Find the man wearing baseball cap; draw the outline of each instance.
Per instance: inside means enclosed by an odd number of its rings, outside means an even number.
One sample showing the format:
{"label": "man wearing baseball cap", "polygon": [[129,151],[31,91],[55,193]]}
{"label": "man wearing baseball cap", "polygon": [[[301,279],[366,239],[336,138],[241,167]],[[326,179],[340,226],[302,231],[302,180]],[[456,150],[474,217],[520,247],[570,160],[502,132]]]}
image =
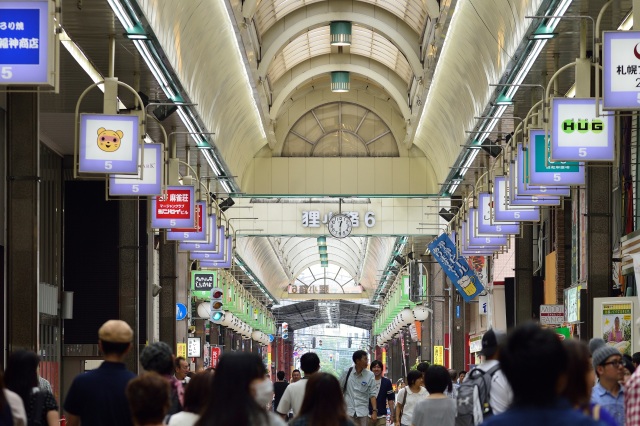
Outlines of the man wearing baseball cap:
{"label": "man wearing baseball cap", "polygon": [[499,366],[498,360],[500,348],[506,341],[506,333],[491,328],[482,336],[482,348],[479,354],[485,359],[477,368],[483,371],[488,372],[497,367],[492,376],[490,392],[490,404],[493,415],[504,412],[511,404],[513,399],[513,395],[511,387]]}
{"label": "man wearing baseball cap", "polygon": [[98,332],[98,343],[104,359],[99,368],[79,375],[75,378],[68,392],[64,405],[64,409],[67,413],[67,426],[92,426],[133,425],[128,402],[125,392],[126,387],[129,381],[135,378],[135,374],[127,370],[123,361],[126,355],[131,348],[133,337],[133,332],[131,328],[126,322],[119,320],[109,320],[101,326]]}

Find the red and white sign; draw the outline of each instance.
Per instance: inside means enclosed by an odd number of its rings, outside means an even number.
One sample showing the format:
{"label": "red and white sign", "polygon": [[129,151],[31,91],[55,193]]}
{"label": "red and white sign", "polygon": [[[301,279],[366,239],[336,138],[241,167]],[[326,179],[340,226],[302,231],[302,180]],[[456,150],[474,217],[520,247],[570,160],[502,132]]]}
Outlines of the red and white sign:
{"label": "red and white sign", "polygon": [[212,347],[211,350],[211,365],[209,365],[213,368],[217,368],[218,363],[221,356],[221,348],[219,347]]}
{"label": "red and white sign", "polygon": [[540,325],[562,325],[564,321],[564,305],[540,305]]}
{"label": "red and white sign", "polygon": [[151,220],[151,228],[195,228],[195,217],[194,186],[174,186],[166,188],[166,192],[162,196],[152,197]]}

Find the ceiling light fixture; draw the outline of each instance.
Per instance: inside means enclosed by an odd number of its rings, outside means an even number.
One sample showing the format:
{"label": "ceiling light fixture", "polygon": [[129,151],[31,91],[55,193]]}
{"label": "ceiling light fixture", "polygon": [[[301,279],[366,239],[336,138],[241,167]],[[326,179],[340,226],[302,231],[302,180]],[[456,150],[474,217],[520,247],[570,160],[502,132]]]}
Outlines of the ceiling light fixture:
{"label": "ceiling light fixture", "polygon": [[331,45],[336,46],[351,46],[352,23],[347,21],[335,21],[330,23],[330,35]]}
{"label": "ceiling light fixture", "polygon": [[336,71],[331,73],[331,91],[335,93],[342,93],[349,92],[350,88],[350,73],[343,71]]}

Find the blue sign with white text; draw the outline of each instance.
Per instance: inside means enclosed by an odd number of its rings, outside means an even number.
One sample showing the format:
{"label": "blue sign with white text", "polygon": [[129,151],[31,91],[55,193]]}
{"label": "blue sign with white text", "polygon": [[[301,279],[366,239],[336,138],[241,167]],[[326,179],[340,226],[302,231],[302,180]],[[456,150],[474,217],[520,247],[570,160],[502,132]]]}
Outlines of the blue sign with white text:
{"label": "blue sign with white text", "polygon": [[53,30],[55,2],[49,0],[13,1],[1,0],[0,5],[0,85],[18,84],[45,85],[54,85],[56,72],[55,62],[55,49],[54,45],[56,38]]}
{"label": "blue sign with white text", "polygon": [[431,253],[441,266],[458,291],[466,302],[469,302],[485,289],[473,271],[469,266],[465,258],[458,255],[455,245],[448,234],[444,233],[431,242],[428,247]]}
{"label": "blue sign with white text", "polygon": [[39,64],[40,37],[40,17],[39,10],[35,9],[2,9],[0,12],[0,63],[5,64]]}

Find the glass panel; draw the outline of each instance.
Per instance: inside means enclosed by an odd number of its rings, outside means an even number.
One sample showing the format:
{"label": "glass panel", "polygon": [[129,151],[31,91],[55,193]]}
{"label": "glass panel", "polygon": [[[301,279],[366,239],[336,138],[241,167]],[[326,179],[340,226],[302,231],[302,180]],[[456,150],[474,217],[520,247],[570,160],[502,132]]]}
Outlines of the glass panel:
{"label": "glass panel", "polygon": [[340,152],[339,145],[340,144],[338,132],[332,132],[324,137],[317,143],[314,151],[313,152],[313,157],[338,157]]}
{"label": "glass panel", "polygon": [[[357,104],[342,102],[337,102],[320,106],[304,115],[295,123],[285,141],[282,156],[296,156],[331,157],[342,156],[346,157],[367,156],[390,156],[397,157],[399,153],[396,141],[388,126],[374,113]],[[322,124],[322,129],[312,113],[314,112]]]}

